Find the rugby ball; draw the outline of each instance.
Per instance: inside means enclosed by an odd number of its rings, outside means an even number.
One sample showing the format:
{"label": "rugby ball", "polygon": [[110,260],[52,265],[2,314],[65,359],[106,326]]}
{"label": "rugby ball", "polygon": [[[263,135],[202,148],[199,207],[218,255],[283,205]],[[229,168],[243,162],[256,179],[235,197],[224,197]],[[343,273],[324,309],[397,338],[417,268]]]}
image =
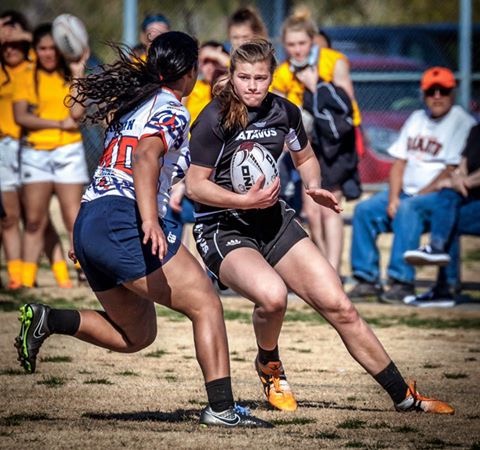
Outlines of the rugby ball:
{"label": "rugby ball", "polygon": [[85,26],[81,20],[75,16],[70,14],[62,14],[55,18],[52,24],[52,33],[55,44],[67,61],[78,61],[88,47],[88,35]]}
{"label": "rugby ball", "polygon": [[263,188],[267,187],[279,176],[278,168],[275,160],[271,153],[263,146],[255,142],[244,142],[237,148],[232,156],[230,170],[232,185],[234,191],[241,194],[245,194],[256,182],[261,175],[265,175],[265,181]]}

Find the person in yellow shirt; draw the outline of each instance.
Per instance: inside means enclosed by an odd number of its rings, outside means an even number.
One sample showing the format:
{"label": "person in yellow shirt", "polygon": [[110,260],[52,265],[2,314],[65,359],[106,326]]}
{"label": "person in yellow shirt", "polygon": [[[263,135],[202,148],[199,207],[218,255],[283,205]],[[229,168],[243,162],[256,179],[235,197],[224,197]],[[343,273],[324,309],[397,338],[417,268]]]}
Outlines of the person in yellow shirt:
{"label": "person in yellow shirt", "polygon": [[6,11],[0,15],[1,26],[0,73],[0,181],[1,199],[5,216],[1,219],[2,235],[2,242],[4,246],[8,276],[7,289],[13,290],[21,287],[22,262],[21,257],[21,240],[20,219],[21,213],[20,190],[20,180],[18,174],[18,157],[20,129],[14,120],[12,107],[13,81],[15,77],[29,66],[28,55],[30,44],[27,39],[28,35],[19,34],[19,31],[28,30],[28,23],[23,15],[15,11]]}
{"label": "person in yellow shirt", "polygon": [[[299,8],[284,21],[282,33],[282,40],[288,59],[278,66],[274,74],[271,90],[276,93],[285,97],[301,108],[305,90],[315,92],[317,84],[320,79],[326,82],[331,82],[345,91],[352,101],[353,109],[353,121],[354,127],[360,125],[361,119],[359,110],[355,100],[353,85],[350,77],[349,62],[345,55],[330,48],[316,46],[315,41],[318,31],[315,23],[312,19],[310,11],[305,8]],[[316,244],[323,252],[334,268],[339,272],[343,245],[343,217],[315,203],[307,196],[303,194],[303,213],[307,220],[312,238]],[[334,181],[325,184],[325,172],[322,186],[333,193],[340,204],[344,195],[339,185]],[[306,113],[302,114],[307,131],[313,127],[313,119]]]}
{"label": "person in yellow shirt", "polygon": [[[23,199],[25,211],[25,224],[22,249],[23,256],[22,283],[24,287],[34,287],[39,257],[44,246],[44,234],[49,222],[49,204],[53,193],[57,195],[66,229],[71,234],[79,207],[84,184],[89,181],[83,146],[77,122],[83,114],[83,107],[77,105],[69,109],[64,103],[70,92],[70,79],[84,76],[85,62],[88,56],[87,51],[79,61],[67,64],[56,47],[52,37],[51,24],[43,24],[35,29],[33,35],[33,46],[36,56],[36,61],[34,65],[16,76],[13,91],[13,107],[15,121],[24,131],[20,163],[20,176],[23,187]],[[52,267],[57,283],[61,287],[72,287],[65,258],[55,262]]]}
{"label": "person in yellow shirt", "polygon": [[[22,13],[14,10],[7,10],[0,14],[0,152],[0,184],[1,198],[5,216],[1,219],[2,241],[4,247],[8,280],[6,288],[10,290],[22,288],[22,252],[21,248],[22,238],[20,223],[22,215],[21,186],[19,171],[19,158],[21,129],[15,122],[13,114],[13,89],[14,81],[22,72],[31,68],[32,64],[30,60],[32,52],[30,46],[32,35],[28,21]],[[51,263],[64,259],[58,234],[50,220],[45,233],[45,251]]]}

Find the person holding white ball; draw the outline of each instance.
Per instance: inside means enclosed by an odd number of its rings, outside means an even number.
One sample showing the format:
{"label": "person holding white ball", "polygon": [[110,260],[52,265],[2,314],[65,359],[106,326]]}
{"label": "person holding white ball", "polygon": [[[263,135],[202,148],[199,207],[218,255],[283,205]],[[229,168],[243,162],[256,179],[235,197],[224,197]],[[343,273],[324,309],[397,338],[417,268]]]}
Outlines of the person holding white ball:
{"label": "person holding white ball", "polygon": [[187,195],[196,202],[196,221],[194,232],[198,249],[208,269],[218,278],[220,283],[231,288],[254,303],[253,322],[258,348],[255,366],[268,401],[272,407],[286,411],[296,411],[297,402],[287,380],[279,354],[278,341],[287,305],[287,294],[290,289],[323,316],[338,332],[351,355],[389,394],[397,410],[404,411],[414,410],[453,415],[454,409],[446,403],[421,396],[416,390],[414,382],[407,384],[375,335],[343,291],[339,276],[294,217],[295,211],[279,198],[280,183],[278,178],[265,188],[265,177],[261,175],[246,193],[236,192],[231,179],[231,162],[237,151],[244,151],[251,141],[262,145],[277,161],[286,145],[300,174],[308,195],[316,202],[339,213],[340,208],[333,193],[320,188],[321,177],[318,161],[309,143],[302,123],[300,110],[292,102],[268,91],[276,63],[272,44],[263,38],[241,44],[232,54],[228,80],[214,91],[215,97],[200,114],[191,129],[191,165],[186,177]]}
{"label": "person holding white ball", "polygon": [[[70,90],[72,79],[84,77],[85,63],[90,53],[87,48],[79,61],[67,63],[54,43],[51,24],[42,24],[33,31],[33,46],[36,56],[36,61],[32,68],[23,72],[15,79],[13,93],[13,105],[15,121],[24,131],[23,140],[24,144],[21,153],[21,178],[26,219],[26,223],[23,238],[23,263],[22,284],[26,287],[34,287],[39,258],[44,245],[44,233],[48,223],[49,204],[53,194],[57,195],[66,229],[71,235],[74,222],[78,212],[84,184],[89,180],[82,141],[78,123],[85,109],[77,103],[70,108],[64,104],[67,96],[75,93]],[[69,275],[66,260],[55,262],[52,268],[58,285],[64,288],[72,287]]]}

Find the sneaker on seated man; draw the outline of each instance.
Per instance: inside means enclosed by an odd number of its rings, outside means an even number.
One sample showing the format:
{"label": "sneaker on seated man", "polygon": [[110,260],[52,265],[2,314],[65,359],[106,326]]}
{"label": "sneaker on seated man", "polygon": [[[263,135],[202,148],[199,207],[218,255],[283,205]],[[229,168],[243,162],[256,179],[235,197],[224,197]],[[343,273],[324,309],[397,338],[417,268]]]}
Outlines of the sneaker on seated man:
{"label": "sneaker on seated man", "polygon": [[426,245],[418,248],[418,249],[406,251],[404,254],[404,258],[407,263],[414,265],[430,265],[432,264],[441,266],[446,265],[450,262],[450,256],[446,252],[441,249],[436,248],[430,245]]}
{"label": "sneaker on seated man", "polygon": [[403,300],[404,303],[409,306],[422,307],[440,307],[449,308],[455,306],[456,302],[454,297],[448,288],[449,287],[443,287],[436,285],[429,290],[421,294],[415,295],[410,295],[406,296]]}

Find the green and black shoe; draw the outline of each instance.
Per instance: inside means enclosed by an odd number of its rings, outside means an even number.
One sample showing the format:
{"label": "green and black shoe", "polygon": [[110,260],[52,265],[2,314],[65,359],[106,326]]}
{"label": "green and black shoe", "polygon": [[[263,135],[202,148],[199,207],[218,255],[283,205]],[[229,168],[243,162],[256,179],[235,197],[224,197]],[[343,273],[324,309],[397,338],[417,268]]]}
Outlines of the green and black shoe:
{"label": "green and black shoe", "polygon": [[18,359],[27,373],[34,373],[36,366],[36,357],[40,348],[44,341],[51,333],[48,327],[47,318],[50,311],[50,307],[40,304],[26,304],[20,307],[20,314],[18,319],[21,323],[20,333],[15,339],[15,344],[18,354]]}

